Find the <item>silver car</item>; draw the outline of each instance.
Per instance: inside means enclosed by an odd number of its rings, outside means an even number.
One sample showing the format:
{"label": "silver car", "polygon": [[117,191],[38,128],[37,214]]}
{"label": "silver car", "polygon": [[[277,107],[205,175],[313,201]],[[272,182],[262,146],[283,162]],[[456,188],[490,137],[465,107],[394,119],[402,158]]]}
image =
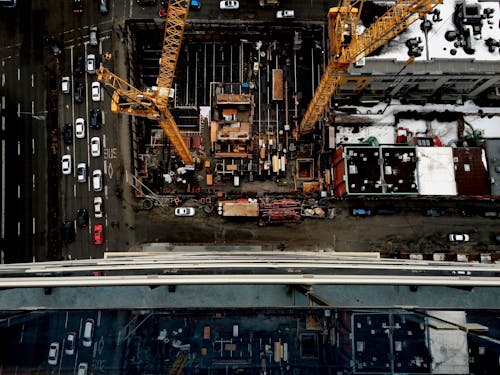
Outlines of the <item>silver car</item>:
{"label": "silver car", "polygon": [[98,46],[98,40],[97,33],[98,35],[98,30],[97,26],[93,25],[89,27],[90,33],[89,37],[90,41],[90,45],[96,46],[97,44]]}
{"label": "silver car", "polygon": [[70,154],[67,154],[63,155],[61,163],[62,165],[62,173],[65,175],[70,175],[72,170],[72,159]]}

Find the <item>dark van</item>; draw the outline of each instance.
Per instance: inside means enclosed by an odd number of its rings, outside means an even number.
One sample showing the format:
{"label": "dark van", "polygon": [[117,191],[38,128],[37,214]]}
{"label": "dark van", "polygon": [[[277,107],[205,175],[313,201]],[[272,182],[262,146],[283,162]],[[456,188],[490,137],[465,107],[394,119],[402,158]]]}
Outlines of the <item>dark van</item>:
{"label": "dark van", "polygon": [[63,242],[67,244],[75,241],[75,231],[74,222],[72,221],[66,221],[63,223],[62,230],[62,236]]}

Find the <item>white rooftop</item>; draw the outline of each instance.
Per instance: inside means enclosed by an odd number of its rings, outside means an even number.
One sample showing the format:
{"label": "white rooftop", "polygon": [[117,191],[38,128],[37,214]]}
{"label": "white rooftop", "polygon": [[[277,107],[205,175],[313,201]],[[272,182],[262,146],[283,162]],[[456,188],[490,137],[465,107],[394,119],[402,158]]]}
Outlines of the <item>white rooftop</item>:
{"label": "white rooftop", "polygon": [[417,161],[417,178],[420,195],[457,195],[454,166],[453,161],[453,152],[451,147],[416,147]]}
{"label": "white rooftop", "polygon": [[[430,352],[433,359],[432,366],[432,374],[469,374],[467,336],[465,332],[460,330],[455,326],[442,324],[440,320],[456,323],[462,325],[466,323],[465,311],[429,311],[426,313],[440,319],[429,318],[429,336]],[[436,325],[431,321],[435,320]]]}
{"label": "white rooftop", "polygon": [[[498,40],[500,30],[499,25],[500,8],[498,2],[488,2],[468,1],[468,3],[475,3],[480,5],[482,14],[485,8],[490,8],[494,10],[489,19],[482,19],[481,35],[481,39],[477,40],[474,37],[472,46],[476,51],[472,54],[467,54],[462,47],[454,47],[454,41],[446,41],[445,36],[446,31],[457,30],[452,20],[456,5],[459,1],[451,0],[444,0],[442,4],[438,5],[436,8],[440,13],[439,17],[440,21],[433,22],[433,15],[427,15],[427,20],[432,21],[432,27],[428,34],[427,44],[425,41],[425,35],[420,26],[422,21],[418,20],[412,24],[409,28],[384,46],[381,55],[375,57],[381,58],[395,59],[401,61],[405,61],[409,58],[408,49],[405,43],[408,39],[421,37],[422,43],[420,44],[423,48],[422,55],[415,60],[429,60],[437,58],[470,59],[493,61],[498,61],[500,57],[499,52],[497,47],[493,53],[488,52],[488,48],[485,44],[486,39],[491,38]],[[456,55],[452,56],[450,53],[451,48],[456,50]]]}

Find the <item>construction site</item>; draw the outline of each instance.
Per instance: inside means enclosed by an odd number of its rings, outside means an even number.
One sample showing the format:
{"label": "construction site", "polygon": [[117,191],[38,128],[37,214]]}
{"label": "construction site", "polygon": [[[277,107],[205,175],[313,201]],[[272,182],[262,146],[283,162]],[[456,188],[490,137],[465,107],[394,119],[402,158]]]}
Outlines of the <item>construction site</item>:
{"label": "construction site", "polygon": [[[352,195],[362,196],[463,197],[495,198],[498,194],[499,156],[494,125],[500,87],[492,38],[500,23],[496,3],[479,2],[427,1],[399,2],[392,7],[371,3],[343,1],[328,10],[323,24],[294,21],[284,26],[273,23],[229,24],[211,22],[189,21],[187,9],[171,1],[164,30],[162,20],[130,20],[125,23],[130,63],[130,85],[116,80],[111,72],[102,69],[99,76],[113,95],[112,111],[130,114],[134,168],[128,181],[145,207],[194,205],[209,214],[254,217],[261,223],[300,221],[303,216],[334,217],[334,201]],[[455,44],[440,50],[434,44],[440,40],[455,40]],[[472,57],[474,61],[474,72],[466,66]],[[462,154],[461,166],[454,161]]]}

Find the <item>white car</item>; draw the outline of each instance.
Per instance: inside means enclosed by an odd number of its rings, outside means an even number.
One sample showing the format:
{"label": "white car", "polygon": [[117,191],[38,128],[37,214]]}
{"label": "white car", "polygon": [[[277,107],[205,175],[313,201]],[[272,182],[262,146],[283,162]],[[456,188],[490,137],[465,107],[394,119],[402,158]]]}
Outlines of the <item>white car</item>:
{"label": "white car", "polygon": [[83,362],[78,365],[77,374],[78,375],[86,375],[88,370],[88,364],[84,362]]}
{"label": "white car", "polygon": [[93,82],[92,83],[91,88],[92,96],[92,100],[96,102],[102,101],[101,100],[101,87],[99,82],[97,81]]}
{"label": "white car", "polygon": [[91,152],[92,157],[98,157],[101,155],[101,151],[100,138],[98,137],[92,137],[90,142]]}
{"label": "white car", "polygon": [[65,343],[65,354],[68,355],[73,355],[75,354],[76,340],[76,334],[75,332],[71,332],[67,334],[67,335]]}
{"label": "white car", "polygon": [[191,207],[179,207],[175,208],[175,215],[178,216],[194,216],[195,214],[195,208]]}
{"label": "white car", "polygon": [[222,0],[224,1],[220,1],[220,9],[223,10],[235,10],[239,9],[239,2],[236,0]]}
{"label": "white car", "polygon": [[77,118],[75,122],[75,132],[76,138],[82,139],[85,138],[85,120],[82,118]]}
{"label": "white car", "polygon": [[52,342],[50,345],[49,349],[48,360],[48,364],[53,366],[57,365],[58,361],[58,356],[60,344],[57,342]]}
{"label": "white car", "polygon": [[87,167],[86,163],[79,163],[77,166],[77,178],[78,182],[83,183],[87,181]]}
{"label": "white car", "polygon": [[295,17],[294,12],[294,10],[279,10],[281,11],[277,11],[276,16],[277,19],[287,18],[292,19]]}
{"label": "white car", "polygon": [[93,180],[93,190],[96,191],[102,191],[102,171],[99,169],[93,171],[93,176],[92,174]]}
{"label": "white car", "polygon": [[89,39],[90,45],[96,46],[97,44],[98,46],[98,40],[97,33],[98,35],[98,30],[97,26],[93,25],[91,27],[90,25],[89,32],[90,30]]}
{"label": "white car", "polygon": [[448,236],[449,241],[452,242],[468,242],[470,241],[470,237],[469,234],[461,233],[450,233]]}
{"label": "white car", "polygon": [[95,73],[96,65],[96,59],[94,54],[89,54],[87,57],[87,71],[89,74],[93,74]]}
{"label": "white car", "polygon": [[62,77],[61,84],[61,88],[63,93],[68,94],[70,93],[70,77],[68,76],[64,76],[66,77]]}
{"label": "white car", "polygon": [[103,216],[103,212],[102,201],[103,203],[102,197],[98,196],[99,197],[94,197],[94,202],[93,200],[94,206],[94,212],[95,218],[102,218]]}
{"label": "white car", "polygon": [[70,154],[64,154],[62,158],[62,172],[64,175],[68,175],[71,174],[72,164],[72,159]]}

